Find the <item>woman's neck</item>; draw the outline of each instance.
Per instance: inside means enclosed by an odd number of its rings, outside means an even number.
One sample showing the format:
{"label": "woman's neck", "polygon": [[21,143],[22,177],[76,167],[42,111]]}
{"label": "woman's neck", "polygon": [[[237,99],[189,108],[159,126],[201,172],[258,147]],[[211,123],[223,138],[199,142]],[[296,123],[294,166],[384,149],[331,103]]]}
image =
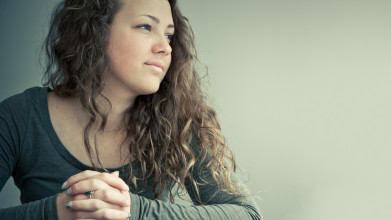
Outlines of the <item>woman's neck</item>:
{"label": "woman's neck", "polygon": [[[130,100],[131,99],[125,99],[107,92],[102,92],[102,96],[98,96],[96,100],[95,100],[101,111],[106,117],[106,124],[104,129],[104,133],[108,133],[124,131],[126,127],[127,119],[127,112],[133,104],[134,99]],[[74,98],[72,101],[74,107],[74,111],[79,122],[82,127],[86,126],[90,119],[89,114],[83,110],[82,105],[79,98]],[[102,121],[101,117],[97,117],[97,120],[94,126],[94,130],[98,131],[98,128]]]}

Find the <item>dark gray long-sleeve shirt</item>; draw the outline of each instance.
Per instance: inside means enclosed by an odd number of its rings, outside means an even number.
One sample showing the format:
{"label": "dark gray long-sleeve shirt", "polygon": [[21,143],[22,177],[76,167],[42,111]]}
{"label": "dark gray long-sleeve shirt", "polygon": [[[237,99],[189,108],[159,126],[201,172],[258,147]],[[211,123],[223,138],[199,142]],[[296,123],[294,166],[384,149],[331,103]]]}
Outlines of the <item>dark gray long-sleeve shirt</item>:
{"label": "dark gray long-sleeve shirt", "polygon": [[[0,104],[0,191],[9,177],[13,176],[15,183],[21,192],[21,198],[22,205],[10,208],[0,209],[0,219],[57,219],[56,196],[62,192],[61,184],[71,176],[86,170],[92,170],[93,168],[82,163],[71,154],[63,145],[56,134],[51,122],[48,109],[47,96],[48,88],[35,87],[5,100]],[[196,198],[191,184],[187,183],[186,188],[195,205],[184,205],[172,204],[166,201],[152,200],[152,184],[147,184],[147,188],[143,192],[136,194],[135,187],[130,183],[132,220],[139,219],[204,219],[223,220],[234,219],[242,220],[247,219],[262,219],[253,199],[249,195],[237,196],[229,195],[219,190],[216,184],[211,184],[200,186],[201,201]],[[122,179],[128,175],[130,169],[126,166],[108,170],[112,172],[118,170]],[[194,178],[206,178],[211,180],[210,174],[204,173],[202,177],[197,176]],[[136,162],[132,166],[136,174],[140,169]],[[232,174],[235,182],[239,180]],[[197,144],[192,141],[193,149]],[[201,206],[200,201],[207,203]]]}

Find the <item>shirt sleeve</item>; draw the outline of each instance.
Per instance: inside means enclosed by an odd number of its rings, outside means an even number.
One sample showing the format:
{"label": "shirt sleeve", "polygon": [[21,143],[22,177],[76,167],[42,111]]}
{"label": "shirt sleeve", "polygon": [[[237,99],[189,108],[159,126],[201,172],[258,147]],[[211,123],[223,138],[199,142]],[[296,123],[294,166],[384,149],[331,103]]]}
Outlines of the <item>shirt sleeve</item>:
{"label": "shirt sleeve", "polygon": [[9,98],[0,103],[0,189],[2,189],[5,183],[15,170],[16,168],[18,158],[21,152],[20,147],[23,143],[24,136],[26,132],[27,123],[28,119],[28,106],[26,103],[26,98],[20,94]]}
{"label": "shirt sleeve", "polygon": [[57,212],[56,201],[57,195],[54,195],[41,200],[36,201],[13,207],[8,208],[0,209],[0,213],[1,219],[8,220],[22,220],[26,219],[35,220],[53,220],[58,219]]}
{"label": "shirt sleeve", "polygon": [[[198,185],[200,198],[196,197],[195,189],[189,180],[185,180],[185,186],[188,193],[193,202],[192,205],[173,204],[157,200],[151,200],[141,196],[131,193],[131,220],[146,219],[168,219],[177,220],[181,219],[206,220],[260,220],[262,219],[258,208],[255,202],[237,176],[233,172],[231,175],[231,180],[239,185],[242,193],[241,195],[232,195],[220,190],[217,184],[214,180],[210,172],[203,169],[206,162],[202,163],[198,161],[195,166],[195,171],[193,176],[197,182],[203,182],[205,179],[209,184],[202,184]],[[193,137],[191,146],[197,153],[198,145],[197,140]]]}
{"label": "shirt sleeve", "polygon": [[239,204],[230,203],[224,204],[194,205],[184,205],[167,203],[160,200],[151,200],[136,194],[131,194],[131,220],[147,219],[154,220],[163,220],[165,219],[180,220],[184,219],[197,220],[262,220],[259,212],[253,203]]}
{"label": "shirt sleeve", "polygon": [[[6,182],[13,173],[17,172],[18,160],[23,152],[21,149],[28,124],[29,111],[28,110],[29,107],[26,95],[22,93],[11,97],[5,100],[0,103],[0,191],[2,190]],[[57,219],[56,195],[40,200],[13,207],[0,209],[0,219],[10,219],[14,220],[23,219],[40,220],[53,219]]]}

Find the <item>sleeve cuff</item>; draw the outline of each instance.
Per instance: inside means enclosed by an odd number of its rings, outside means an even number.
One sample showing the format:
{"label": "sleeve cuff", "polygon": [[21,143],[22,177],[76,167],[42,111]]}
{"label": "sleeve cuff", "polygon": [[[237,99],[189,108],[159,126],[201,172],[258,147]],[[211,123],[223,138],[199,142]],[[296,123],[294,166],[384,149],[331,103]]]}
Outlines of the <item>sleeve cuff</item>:
{"label": "sleeve cuff", "polygon": [[130,220],[138,220],[140,215],[140,208],[141,210],[140,200],[139,196],[130,192],[131,202],[131,215]]}

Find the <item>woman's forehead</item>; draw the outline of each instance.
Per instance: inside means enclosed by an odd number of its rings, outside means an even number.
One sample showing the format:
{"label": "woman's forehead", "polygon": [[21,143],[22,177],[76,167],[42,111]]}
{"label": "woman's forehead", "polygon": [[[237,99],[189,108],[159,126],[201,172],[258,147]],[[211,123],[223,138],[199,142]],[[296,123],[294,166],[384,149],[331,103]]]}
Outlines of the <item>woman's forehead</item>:
{"label": "woman's forehead", "polygon": [[135,19],[148,18],[153,18],[152,20],[157,23],[161,23],[165,26],[173,25],[173,21],[170,4],[167,0],[122,0],[122,6],[116,15],[131,20]]}

